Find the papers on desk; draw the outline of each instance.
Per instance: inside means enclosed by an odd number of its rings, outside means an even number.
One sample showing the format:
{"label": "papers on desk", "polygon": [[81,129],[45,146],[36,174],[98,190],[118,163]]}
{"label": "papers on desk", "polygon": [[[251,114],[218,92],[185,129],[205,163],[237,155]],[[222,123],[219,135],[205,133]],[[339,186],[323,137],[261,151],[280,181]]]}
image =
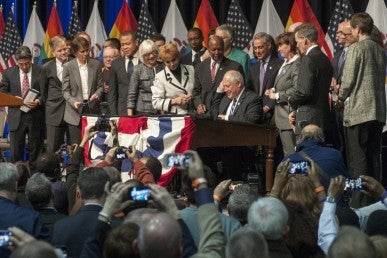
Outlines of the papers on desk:
{"label": "papers on desk", "polygon": [[23,101],[23,106],[20,107],[20,110],[26,113],[30,111],[32,109],[28,106],[28,102],[34,101],[37,97],[39,93],[39,91],[30,88],[25,95]]}

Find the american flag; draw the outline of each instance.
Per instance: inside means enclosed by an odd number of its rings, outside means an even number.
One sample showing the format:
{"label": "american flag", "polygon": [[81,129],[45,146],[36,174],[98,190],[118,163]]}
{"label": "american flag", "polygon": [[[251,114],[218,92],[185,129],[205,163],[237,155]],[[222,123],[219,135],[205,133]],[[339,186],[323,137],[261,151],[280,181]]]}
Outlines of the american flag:
{"label": "american flag", "polygon": [[72,10],[71,17],[68,29],[68,34],[70,37],[74,37],[80,30],[81,32],[81,24],[78,13],[78,1],[74,1],[72,8]]}
{"label": "american flag", "polygon": [[227,24],[233,28],[234,32],[234,40],[233,42],[234,46],[240,49],[244,49],[248,44],[252,38],[253,36],[253,32],[249,23],[240,6],[238,2],[238,0],[232,0],[229,8],[226,23]]}
{"label": "american flag", "polygon": [[353,10],[348,0],[338,0],[336,3],[333,13],[330,20],[327,32],[325,38],[327,42],[331,41],[333,45],[329,44],[328,44],[331,49],[332,53],[338,51],[341,47],[338,43],[336,37],[337,28],[339,23],[350,19],[353,14]]}
{"label": "american flag", "polygon": [[6,25],[1,38],[0,41],[0,53],[5,62],[8,62],[12,55],[14,55],[16,51],[22,44],[22,40],[17,27],[15,23],[12,8],[7,19]]}
{"label": "american flag", "polygon": [[141,6],[140,14],[138,22],[137,33],[137,37],[140,43],[144,40],[147,39],[151,38],[157,34],[157,31],[154,24],[149,12],[148,7],[146,0],[143,0]]}

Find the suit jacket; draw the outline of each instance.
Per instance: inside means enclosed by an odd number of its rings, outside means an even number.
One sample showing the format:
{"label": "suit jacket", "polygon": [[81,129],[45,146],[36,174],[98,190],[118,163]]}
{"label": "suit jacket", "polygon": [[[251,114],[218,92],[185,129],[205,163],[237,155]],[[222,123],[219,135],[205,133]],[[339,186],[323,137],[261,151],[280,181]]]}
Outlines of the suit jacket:
{"label": "suit jacket", "polygon": [[49,231],[50,238],[51,236],[52,238],[53,228],[53,227],[56,221],[66,218],[67,216],[58,212],[53,208],[47,207],[48,208],[43,208],[36,211],[39,212],[39,217],[44,227],[45,226]]}
{"label": "suit jacket", "polygon": [[[18,66],[14,66],[14,67],[4,70],[2,74],[2,78],[0,86],[0,92],[8,94],[15,96],[21,96],[20,70]],[[9,107],[8,112],[8,122],[10,131],[14,131],[18,129],[20,121],[22,111],[20,111],[19,107]],[[32,121],[36,122],[37,124],[41,125],[41,128],[44,128],[44,111],[43,100],[41,95],[38,96],[40,103],[42,104],[35,108],[30,110],[28,113],[32,117]],[[41,92],[39,81],[41,70],[38,66],[32,65],[31,81],[30,88],[34,89]]]}
{"label": "suit jacket", "polygon": [[208,111],[212,106],[213,102],[215,93],[217,88],[222,80],[225,73],[230,70],[238,70],[243,76],[243,70],[242,66],[238,63],[234,61],[228,59],[224,57],[220,63],[219,68],[214,79],[214,82],[212,82],[211,77],[211,57],[205,60],[198,64],[195,68],[195,79],[193,93],[194,106],[197,108],[199,104],[205,104]]}
{"label": "suit jacket", "polygon": [[[193,53],[191,49],[190,51],[189,51],[183,55],[182,56],[180,60],[181,60],[181,64],[189,65],[194,66],[198,65],[196,63],[195,65],[192,61],[193,55],[192,57]],[[203,55],[206,50],[205,48],[203,49],[202,50],[198,52],[200,58]]]}
{"label": "suit jacket", "polygon": [[[248,123],[253,123],[257,124],[261,121],[263,113],[262,104],[262,98],[252,91],[245,89],[238,100],[236,108],[233,115],[229,115],[228,120],[229,121],[241,122]],[[224,94],[216,93],[215,102],[215,107],[213,107],[213,110],[217,110],[215,118],[217,117],[217,114],[221,114],[225,115],[230,104],[232,100],[225,95]],[[218,106],[216,106],[217,100],[221,97],[221,100]]]}
{"label": "suit jacket", "polygon": [[[128,92],[130,80],[126,71],[125,62],[125,57],[121,57],[113,61],[110,69],[109,84],[109,89],[107,99],[108,99],[109,109],[111,115],[127,115],[127,104]],[[133,65],[138,65],[138,59],[133,57]]]}
{"label": "suit jacket", "polygon": [[[64,120],[68,123],[72,125],[78,126],[80,122],[80,116],[82,112],[82,109],[75,109],[74,104],[77,101],[82,103],[83,99],[82,90],[81,78],[78,65],[77,59],[76,58],[64,64],[63,71],[62,90],[64,99],[66,100],[66,104],[64,116]],[[88,83],[89,99],[94,93],[101,97],[103,89],[103,84],[101,74],[103,64],[98,60],[92,59],[87,60],[88,78]],[[92,112],[97,113],[98,111],[97,103],[93,102],[95,103],[90,103]]]}
{"label": "suit jacket", "polygon": [[179,82],[169,68],[165,67],[163,70],[156,74],[154,84],[151,88],[152,92],[152,103],[154,108],[158,110],[164,111],[168,113],[177,114],[186,114],[188,110],[188,106],[172,106],[170,105],[172,98],[181,95],[185,95],[192,94],[193,87],[194,83],[194,68],[189,65],[184,65],[180,64],[181,74],[181,82]]}
{"label": "suit jacket", "polygon": [[279,96],[278,100],[276,101],[276,105],[274,111],[275,121],[277,128],[282,130],[291,129],[288,117],[291,111],[292,111],[290,105],[288,105],[288,97],[292,92],[296,90],[298,78],[300,62],[300,58],[297,59],[283,66],[279,71],[275,79],[274,85],[275,91]]}
{"label": "suit jacket", "polygon": [[299,134],[302,127],[308,124],[314,124],[326,131],[328,130],[330,108],[329,110],[328,95],[333,72],[332,71],[332,67],[328,58],[317,46],[310,50],[309,53],[301,58],[297,87],[294,92],[290,93],[291,101],[293,103],[298,107],[296,118],[296,134]]}
{"label": "suit jacket", "polygon": [[[263,84],[263,88],[261,96],[263,99],[263,106],[268,106],[272,111],[275,105],[275,101],[270,99],[265,95],[265,91],[270,88],[274,87],[274,82],[278,72],[283,62],[275,56],[271,54],[269,61],[267,65],[264,79]],[[249,72],[249,89],[254,91],[255,93],[259,94],[260,88],[259,82],[260,66],[260,62],[251,65]]]}
{"label": "suit jacket", "polygon": [[348,50],[346,60],[343,71],[342,81],[339,93],[340,100],[344,101],[344,126],[351,126],[370,121],[378,121],[385,124],[386,114],[385,81],[386,55],[382,48],[369,38],[365,39],[351,45]]}

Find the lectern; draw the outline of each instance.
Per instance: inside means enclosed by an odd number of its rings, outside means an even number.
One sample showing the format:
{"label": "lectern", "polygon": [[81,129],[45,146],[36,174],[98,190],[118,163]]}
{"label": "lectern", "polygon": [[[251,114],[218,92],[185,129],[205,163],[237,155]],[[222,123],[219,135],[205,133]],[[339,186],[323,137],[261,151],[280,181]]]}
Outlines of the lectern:
{"label": "lectern", "polygon": [[23,99],[16,97],[15,96],[3,93],[0,93],[0,107],[6,107],[4,106],[14,107],[23,106]]}

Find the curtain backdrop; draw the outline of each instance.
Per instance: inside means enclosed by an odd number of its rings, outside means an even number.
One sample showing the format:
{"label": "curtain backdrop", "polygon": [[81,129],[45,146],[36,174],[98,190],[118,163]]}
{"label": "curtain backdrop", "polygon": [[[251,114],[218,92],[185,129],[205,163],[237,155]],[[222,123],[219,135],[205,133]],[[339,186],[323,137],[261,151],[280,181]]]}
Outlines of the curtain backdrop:
{"label": "curtain backdrop", "polygon": [[[0,0],[0,2],[3,6],[3,15],[6,20],[12,3],[15,3],[15,19],[23,39],[26,30],[34,1],[32,0]],[[108,35],[110,30],[121,7],[123,0],[99,0],[99,8],[100,14],[105,26]],[[336,0],[309,0],[310,5],[314,11],[317,18],[325,31],[326,31]],[[148,0],[149,10],[158,31],[161,31],[170,2],[170,0]],[[176,0],[187,28],[191,28],[194,22],[201,0]],[[254,31],[257,22],[263,0],[238,0]],[[64,32],[67,33],[71,12],[72,0],[57,0],[57,8],[62,24]],[[231,0],[209,0],[220,24],[224,23]],[[78,7],[79,15],[82,25],[82,29],[85,29],[91,13],[94,1],[92,0],[78,0]],[[53,2],[53,0],[37,0],[37,13],[45,30]],[[294,0],[272,0],[273,3],[283,23],[286,24],[292,5]],[[349,0],[355,12],[364,12],[369,0]],[[138,17],[142,0],[129,0],[131,9],[137,19]],[[387,0],[383,1],[387,4]]]}

